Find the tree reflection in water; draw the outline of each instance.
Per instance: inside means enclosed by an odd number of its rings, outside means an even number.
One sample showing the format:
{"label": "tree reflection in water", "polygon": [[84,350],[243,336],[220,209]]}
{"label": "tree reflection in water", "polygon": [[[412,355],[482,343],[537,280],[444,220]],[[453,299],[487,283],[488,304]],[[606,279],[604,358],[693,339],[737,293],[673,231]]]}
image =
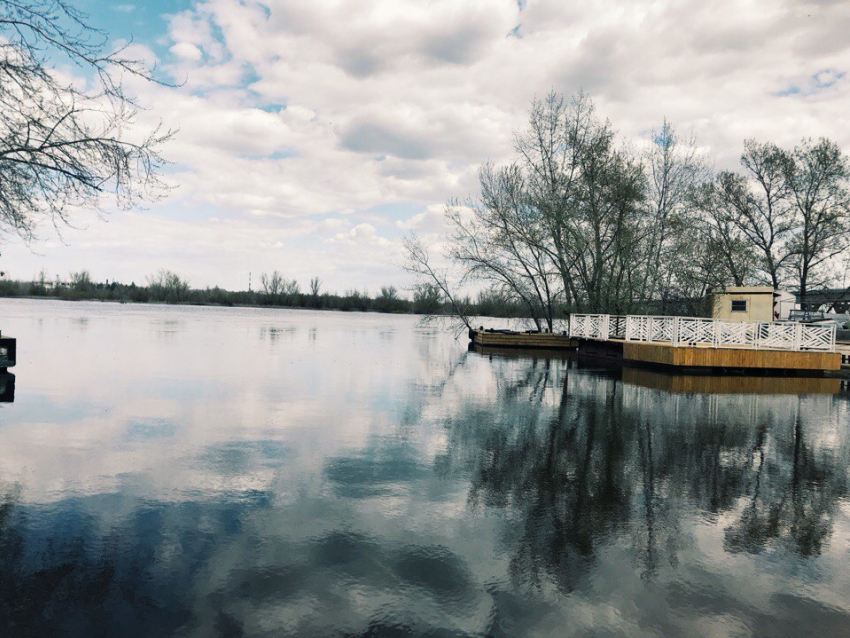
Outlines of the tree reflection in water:
{"label": "tree reflection in water", "polygon": [[[104,489],[83,495],[60,491],[58,500],[19,497],[7,484],[0,509],[0,625],[18,636],[78,635],[167,636],[311,635],[325,636],[442,635],[461,636],[550,635],[584,613],[572,628],[573,635],[588,635],[590,626],[616,634],[678,635],[702,622],[729,622],[725,635],[742,626],[755,636],[794,635],[811,624],[837,636],[850,625],[847,609],[823,592],[834,584],[837,598],[847,591],[846,580],[798,576],[793,569],[828,570],[815,556],[829,549],[842,504],[847,502],[847,400],[830,385],[784,379],[695,380],[627,370],[579,369],[571,359],[495,358],[487,362],[470,358],[427,365],[427,382],[418,379],[382,412],[370,402],[364,421],[370,436],[316,454],[312,463],[287,463],[312,446],[282,430],[280,439],[219,441],[199,449],[192,458],[214,487],[166,499],[131,477],[128,489]],[[761,553],[782,554],[785,562],[774,569],[741,561]],[[259,471],[272,478],[255,490],[239,480]],[[734,586],[745,569],[743,587],[759,590],[744,601]],[[804,385],[806,394],[789,393]]]}
{"label": "tree reflection in water", "polygon": [[[693,542],[680,523],[693,516],[726,521],[723,548],[729,552],[759,553],[767,549],[785,550],[804,557],[818,554],[829,539],[838,502],[847,496],[848,439],[839,429],[836,410],[847,401],[841,397],[770,393],[789,389],[788,379],[738,379],[733,386],[737,394],[676,394],[624,381],[617,372],[582,372],[564,361],[494,359],[499,391],[447,421],[449,463],[466,468],[472,475],[468,501],[472,507],[504,510],[512,520],[504,543],[512,554],[511,571],[515,584],[539,587],[547,577],[563,592],[573,591],[601,549],[626,538],[645,578],[652,578],[663,565],[675,566],[682,550]],[[658,373],[630,371],[629,377],[639,383]],[[812,380],[832,388],[832,380]]]}

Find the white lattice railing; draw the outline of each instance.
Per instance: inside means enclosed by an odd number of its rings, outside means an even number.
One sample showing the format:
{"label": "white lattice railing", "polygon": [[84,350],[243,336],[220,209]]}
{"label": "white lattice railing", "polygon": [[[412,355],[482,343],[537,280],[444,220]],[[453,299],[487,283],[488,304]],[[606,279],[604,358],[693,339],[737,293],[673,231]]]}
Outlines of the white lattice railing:
{"label": "white lattice railing", "polygon": [[772,348],[784,348],[793,343],[793,350],[814,350],[835,351],[836,327],[788,322],[760,323],[757,330],[759,347]]}
{"label": "white lattice railing", "polygon": [[629,315],[626,319],[625,339],[631,341],[644,341],[648,342],[659,341],[674,342],[675,338],[676,317],[652,316],[637,316]]}
{"label": "white lattice railing", "polygon": [[[693,318],[678,318],[675,343],[680,344],[709,345],[714,346],[719,342],[723,342],[718,331],[722,334],[722,328],[718,329],[717,325],[718,321],[713,319]],[[726,336],[731,338],[731,330]],[[744,326],[749,324],[739,324],[737,325]],[[733,341],[729,341],[730,345]]]}
{"label": "white lattice railing", "polygon": [[805,349],[822,350],[833,352],[836,350],[837,326],[826,326],[804,325],[800,340],[800,347]]}
{"label": "white lattice railing", "polygon": [[628,317],[623,315],[611,315],[609,322],[609,338],[625,339],[625,335],[626,325]]}
{"label": "white lattice railing", "polygon": [[572,314],[570,318],[570,337],[603,340],[611,338],[623,338],[628,341],[653,342],[666,342],[675,345],[687,345],[709,347],[773,349],[801,351],[810,350],[835,352],[836,327],[792,322],[726,322],[715,319],[655,316],[622,316]]}

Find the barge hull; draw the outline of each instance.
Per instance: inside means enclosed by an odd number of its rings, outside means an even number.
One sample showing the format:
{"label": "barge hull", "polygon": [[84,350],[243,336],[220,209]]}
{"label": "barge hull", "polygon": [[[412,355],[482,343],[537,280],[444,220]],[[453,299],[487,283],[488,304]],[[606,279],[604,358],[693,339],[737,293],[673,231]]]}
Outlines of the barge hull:
{"label": "barge hull", "polygon": [[538,349],[558,349],[575,350],[578,346],[578,340],[572,339],[566,334],[527,332],[499,331],[479,330],[471,329],[468,334],[472,344],[484,347]]}

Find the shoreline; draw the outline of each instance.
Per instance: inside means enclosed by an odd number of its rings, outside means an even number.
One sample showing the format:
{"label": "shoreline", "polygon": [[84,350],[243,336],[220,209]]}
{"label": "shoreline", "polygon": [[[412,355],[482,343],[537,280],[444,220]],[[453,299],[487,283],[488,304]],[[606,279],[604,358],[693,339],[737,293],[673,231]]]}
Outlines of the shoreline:
{"label": "shoreline", "polygon": [[300,306],[289,306],[269,304],[244,304],[234,303],[230,304],[203,302],[182,301],[178,302],[156,301],[137,301],[117,299],[83,298],[72,299],[52,296],[26,295],[0,296],[0,302],[7,300],[22,300],[51,301],[73,303],[85,302],[114,304],[119,305],[150,306],[206,307],[223,308],[244,308],[286,310],[299,310],[329,312],[397,315],[420,316],[428,316],[419,313],[407,312],[390,312],[372,309],[367,310]]}

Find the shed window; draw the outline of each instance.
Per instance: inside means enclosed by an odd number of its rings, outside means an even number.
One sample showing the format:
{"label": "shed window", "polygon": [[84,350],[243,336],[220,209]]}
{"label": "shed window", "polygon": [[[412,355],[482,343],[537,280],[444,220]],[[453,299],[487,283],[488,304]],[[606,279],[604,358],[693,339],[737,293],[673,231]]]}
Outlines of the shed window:
{"label": "shed window", "polygon": [[731,312],[747,312],[747,300],[731,300]]}

